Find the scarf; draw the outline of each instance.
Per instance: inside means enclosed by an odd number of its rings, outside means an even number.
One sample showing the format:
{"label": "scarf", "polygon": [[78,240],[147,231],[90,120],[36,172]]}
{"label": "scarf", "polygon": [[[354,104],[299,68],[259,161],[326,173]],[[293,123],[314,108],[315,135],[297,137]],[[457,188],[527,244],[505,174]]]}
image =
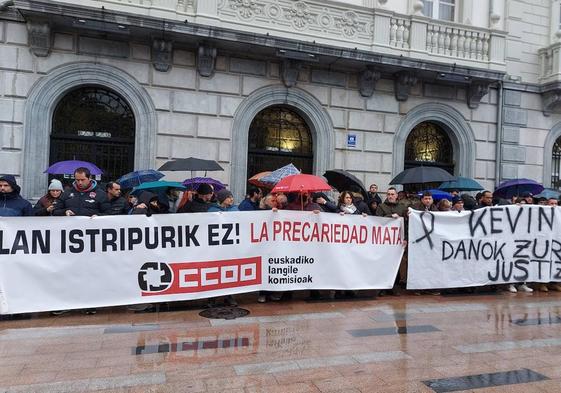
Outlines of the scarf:
{"label": "scarf", "polygon": [[75,181],[72,184],[73,187],[77,192],[84,193],[92,191],[97,185],[97,183],[95,180],[91,180],[90,183],[89,187],[85,189],[79,189]]}
{"label": "scarf", "polygon": [[356,206],[353,204],[349,204],[351,205],[340,205],[340,210],[345,213],[348,214],[354,214],[357,210]]}

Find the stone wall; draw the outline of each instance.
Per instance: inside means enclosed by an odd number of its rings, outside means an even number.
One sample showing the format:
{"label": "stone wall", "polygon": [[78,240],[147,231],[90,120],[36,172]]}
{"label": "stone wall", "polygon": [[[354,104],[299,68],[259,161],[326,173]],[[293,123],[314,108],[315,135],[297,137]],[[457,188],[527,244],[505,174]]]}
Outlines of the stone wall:
{"label": "stone wall", "polygon": [[[145,43],[109,40],[98,37],[79,36],[72,33],[56,32],[53,36],[53,48],[49,57],[36,57],[28,50],[26,25],[2,21],[0,32],[0,113],[1,131],[0,172],[22,176],[23,161],[34,159],[23,154],[23,125],[26,99],[37,81],[62,65],[83,62],[113,66],[124,71],[143,87],[155,106],[157,117],[156,153],[153,163],[156,168],[169,159],[195,156],[218,160],[226,170],[211,175],[230,184],[233,125],[236,110],[249,95],[265,86],[282,86],[278,61],[267,59],[248,59],[237,53],[219,52],[214,76],[207,78],[197,74],[195,52],[178,47],[173,52],[173,66],[169,72],[155,71],[150,60],[150,47]],[[482,100],[478,108],[471,111],[466,104],[466,89],[461,86],[446,86],[420,82],[413,87],[407,101],[399,102],[395,100],[393,79],[382,79],[377,82],[375,94],[369,98],[361,97],[358,91],[357,72],[344,69],[317,66],[301,69],[297,87],[307,92],[321,104],[333,125],[335,142],[332,167],[350,170],[367,184],[375,182],[384,190],[392,177],[393,142],[395,133],[405,116],[418,105],[429,103],[442,103],[460,113],[473,132],[476,159],[472,173],[483,185],[490,188],[494,185],[495,169],[495,145],[497,114],[497,92],[492,89]],[[530,175],[542,168],[539,157],[540,143],[555,117],[547,119],[540,114],[538,95],[525,93],[519,98],[509,96],[505,117],[510,128],[505,133],[503,156],[510,161],[504,166],[505,175],[516,164],[522,164],[519,175]],[[356,148],[346,147],[348,133],[356,134],[358,139]],[[529,109],[518,115],[518,106]],[[530,123],[534,134],[526,134]],[[38,181],[46,185],[46,178],[38,177]]]}

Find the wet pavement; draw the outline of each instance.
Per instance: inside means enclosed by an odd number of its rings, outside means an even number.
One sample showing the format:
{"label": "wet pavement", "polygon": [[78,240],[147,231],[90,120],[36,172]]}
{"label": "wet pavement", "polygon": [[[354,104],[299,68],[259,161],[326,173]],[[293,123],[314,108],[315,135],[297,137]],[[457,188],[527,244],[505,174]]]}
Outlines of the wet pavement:
{"label": "wet pavement", "polygon": [[48,314],[34,314],[29,319],[0,320],[0,392],[274,392],[475,392],[479,393],[502,392],[561,392],[561,292],[526,294],[494,293],[461,296],[410,296],[306,301],[306,293],[299,293],[290,301],[258,304],[255,293],[237,297],[240,307],[250,311],[249,315],[234,319],[208,319],[199,315],[203,303],[186,303],[156,308],[155,312],[140,313],[121,308],[100,309],[96,315],[83,315],[76,311],[56,317]]}

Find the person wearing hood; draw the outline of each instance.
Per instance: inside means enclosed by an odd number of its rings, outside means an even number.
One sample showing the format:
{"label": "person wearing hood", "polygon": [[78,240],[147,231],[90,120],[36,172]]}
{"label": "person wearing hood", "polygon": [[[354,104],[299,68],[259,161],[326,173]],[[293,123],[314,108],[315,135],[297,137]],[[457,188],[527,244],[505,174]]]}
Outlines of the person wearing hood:
{"label": "person wearing hood", "polygon": [[238,207],[234,205],[234,200],[233,195],[230,191],[226,189],[221,189],[223,190],[218,191],[216,195],[217,199],[217,202],[208,208],[208,212],[220,212],[239,211]]}
{"label": "person wearing hood", "polygon": [[150,216],[153,214],[165,214],[169,212],[167,204],[161,202],[160,196],[151,192],[147,191],[143,191],[140,195],[138,199],[138,204],[134,208],[131,214],[145,214],[146,216]]}
{"label": "person wearing hood", "polygon": [[364,214],[371,215],[373,214],[365,201],[360,188],[356,186],[353,185],[349,187],[349,191],[350,191],[352,195],[353,203],[356,207],[358,210],[360,214]]}
{"label": "person wearing hood", "polygon": [[63,191],[63,187],[61,182],[57,179],[53,179],[50,183],[48,188],[48,192],[42,197],[39,200],[33,208],[33,212],[35,216],[51,216],[53,211],[55,208],[56,202],[61,196]]}
{"label": "person wearing hood", "polygon": [[91,179],[91,174],[89,168],[81,167],[74,170],[74,176],[75,180],[72,184],[72,187],[65,191],[55,205],[55,209],[52,215],[59,216],[95,216],[103,214],[110,208],[106,194],[103,190],[100,190],[96,181]]}
{"label": "person wearing hood", "polygon": [[178,209],[177,213],[202,213],[207,212],[210,206],[214,191],[211,185],[204,183],[198,187],[196,194],[190,201],[186,202],[183,206]]}
{"label": "person wearing hood", "polygon": [[17,184],[14,176],[10,175],[2,175],[0,178],[0,216],[6,217],[13,216],[33,216],[33,210],[30,202],[23,198],[20,194],[21,189]]}

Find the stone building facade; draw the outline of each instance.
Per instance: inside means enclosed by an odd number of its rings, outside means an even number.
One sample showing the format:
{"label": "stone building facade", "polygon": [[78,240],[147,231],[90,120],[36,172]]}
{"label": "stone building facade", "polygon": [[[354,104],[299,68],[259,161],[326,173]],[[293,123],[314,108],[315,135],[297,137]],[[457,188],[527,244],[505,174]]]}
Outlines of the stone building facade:
{"label": "stone building facade", "polygon": [[[306,125],[310,135],[311,154],[280,149],[276,157],[309,159],[313,173],[322,174],[326,169],[341,168],[351,171],[367,184],[376,183],[384,190],[394,175],[412,163],[411,134],[420,125],[434,125],[446,140],[447,169],[458,175],[473,177],[489,189],[502,179],[526,177],[557,187],[561,162],[556,158],[556,141],[561,135],[561,116],[556,108],[561,96],[559,5],[557,1],[489,0],[441,1],[453,4],[450,21],[431,17],[422,1],[349,0],[345,1],[241,0],[85,0],[78,3],[70,1],[13,0],[0,2],[0,172],[18,175],[25,197],[36,198],[44,194],[48,177],[42,173],[59,151],[54,131],[59,105],[69,93],[88,86],[115,93],[135,118],[129,155],[131,169],[156,168],[170,159],[192,156],[217,160],[226,170],[211,175],[230,185],[238,198],[243,196],[249,172],[251,156],[254,120],[269,108],[284,108]],[[66,144],[97,138],[111,146],[111,132],[79,129],[80,137]],[[418,156],[429,165],[439,159]],[[419,135],[429,129],[420,127]],[[433,147],[444,149],[437,141]]]}

